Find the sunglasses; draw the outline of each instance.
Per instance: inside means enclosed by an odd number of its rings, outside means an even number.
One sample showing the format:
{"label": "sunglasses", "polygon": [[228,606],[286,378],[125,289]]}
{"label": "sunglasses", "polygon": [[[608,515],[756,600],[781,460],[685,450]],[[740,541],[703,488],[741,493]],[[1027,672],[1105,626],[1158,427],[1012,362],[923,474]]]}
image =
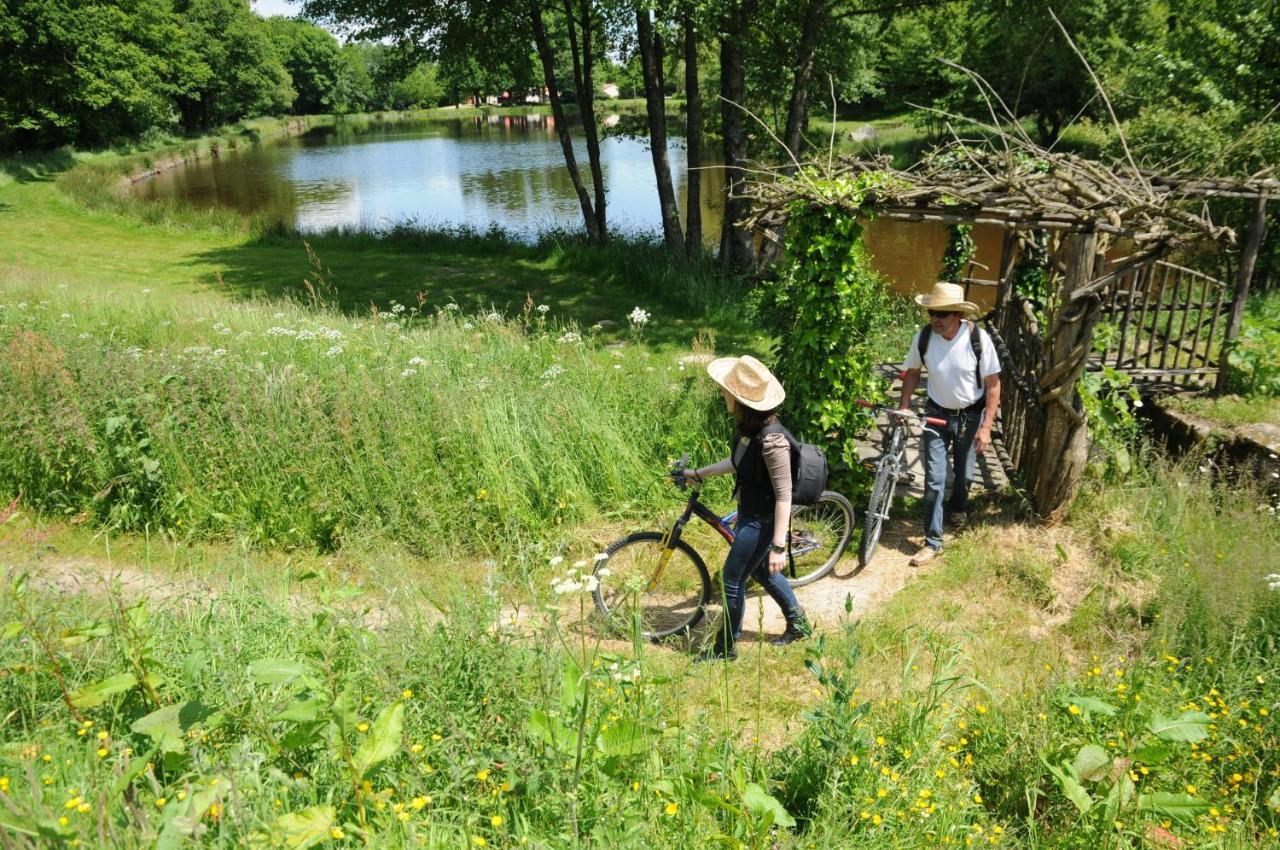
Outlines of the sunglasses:
{"label": "sunglasses", "polygon": [[957,315],[959,315],[959,311],[931,310],[927,310],[928,314],[930,318],[945,318]]}

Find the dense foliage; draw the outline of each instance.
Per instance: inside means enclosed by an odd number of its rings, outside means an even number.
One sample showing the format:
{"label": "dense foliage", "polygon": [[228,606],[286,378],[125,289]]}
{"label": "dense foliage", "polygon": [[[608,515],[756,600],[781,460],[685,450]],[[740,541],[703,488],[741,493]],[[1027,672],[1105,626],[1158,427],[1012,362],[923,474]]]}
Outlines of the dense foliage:
{"label": "dense foliage", "polygon": [[88,146],[131,140],[153,129],[203,130],[261,114],[345,112],[435,104],[439,91],[421,84],[422,71],[399,60],[389,47],[356,43],[340,46],[333,35],[313,24],[279,18],[264,20],[252,11],[247,0],[87,0],[16,0],[0,8],[0,148],[43,148],[67,143]]}
{"label": "dense foliage", "polygon": [[[885,283],[870,266],[870,255],[863,240],[863,220],[839,204],[819,208],[797,203],[790,212],[783,263],[776,279],[763,289],[759,306],[760,321],[776,337],[775,371],[788,391],[787,419],[797,432],[826,447],[829,460],[843,468],[860,469],[855,441],[859,428],[870,421],[856,401],[877,399],[883,388],[875,370],[881,356],[873,342],[879,326],[887,322],[890,312]],[[853,179],[842,178],[828,186],[831,193],[857,199],[883,177],[873,173]]]}
{"label": "dense foliage", "polygon": [[1266,297],[1256,297],[1250,302],[1239,337],[1232,344],[1226,355],[1226,367],[1228,371],[1228,388],[1232,391],[1248,397],[1280,397],[1280,294]]}

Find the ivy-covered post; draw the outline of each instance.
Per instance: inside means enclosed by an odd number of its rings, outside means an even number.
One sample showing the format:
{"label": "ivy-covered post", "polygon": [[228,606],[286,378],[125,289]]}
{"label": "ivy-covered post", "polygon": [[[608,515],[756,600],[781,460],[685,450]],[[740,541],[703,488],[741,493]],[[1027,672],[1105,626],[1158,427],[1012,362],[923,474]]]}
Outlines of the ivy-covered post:
{"label": "ivy-covered post", "polygon": [[1032,427],[1038,431],[1030,443],[1035,457],[1027,472],[1027,483],[1038,513],[1054,519],[1071,503],[1086,468],[1088,456],[1088,430],[1078,385],[1092,347],[1093,332],[1101,315],[1101,300],[1093,293],[1075,299],[1072,294],[1087,285],[1092,277],[1097,251],[1097,236],[1093,233],[1072,233],[1064,241],[1062,254],[1065,268],[1059,287],[1056,310],[1049,324],[1040,381],[1040,401],[1045,409],[1045,417]]}
{"label": "ivy-covered post", "polygon": [[887,286],[870,265],[870,254],[863,240],[863,223],[858,205],[865,189],[873,184],[878,175],[868,174],[853,180],[833,181],[832,194],[840,199],[827,204],[796,202],[790,207],[783,256],[776,279],[764,287],[759,307],[762,322],[777,340],[774,371],[787,389],[786,421],[799,435],[824,447],[830,461],[853,470],[861,469],[854,436],[869,422],[864,410],[855,405],[857,399],[878,399],[883,392],[869,342],[874,328],[887,317]]}

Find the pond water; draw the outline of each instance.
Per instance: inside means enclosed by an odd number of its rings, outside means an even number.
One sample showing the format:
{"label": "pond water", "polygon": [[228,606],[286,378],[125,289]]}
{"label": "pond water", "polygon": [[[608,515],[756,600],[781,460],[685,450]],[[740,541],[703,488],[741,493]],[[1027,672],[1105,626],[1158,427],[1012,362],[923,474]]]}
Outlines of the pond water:
{"label": "pond water", "polygon": [[[495,115],[360,127],[328,127],[166,171],[137,185],[136,190],[145,199],[175,198],[196,206],[226,206],[248,213],[267,213],[305,233],[332,229],[375,230],[406,223],[422,226],[467,225],[482,229],[495,225],[530,236],[549,227],[581,227],[580,208],[565,168],[553,117]],[[660,216],[648,140],[608,137],[601,142],[602,165],[608,196],[609,225],[613,231],[660,231]],[[936,224],[877,221],[868,225],[867,238],[876,266],[902,295],[927,291],[934,281],[946,241],[945,227]],[[724,172],[714,161],[700,172],[704,228],[710,248],[719,242]],[[992,269],[999,263],[1000,237],[995,230],[976,228],[977,262]],[[670,144],[669,156],[681,209],[687,199],[686,158],[681,139]],[[575,147],[585,180],[590,181],[584,140],[575,133]],[[985,306],[991,302],[989,287],[975,287],[970,298]],[[974,277],[994,276],[977,267]]]}

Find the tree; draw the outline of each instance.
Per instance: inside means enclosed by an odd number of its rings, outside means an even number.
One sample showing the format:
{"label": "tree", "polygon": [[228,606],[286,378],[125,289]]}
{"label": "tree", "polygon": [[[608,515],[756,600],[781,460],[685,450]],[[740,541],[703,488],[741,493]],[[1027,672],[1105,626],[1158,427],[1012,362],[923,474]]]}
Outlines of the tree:
{"label": "tree", "polygon": [[673,186],[667,152],[665,89],[663,74],[663,43],[661,35],[653,20],[654,11],[641,3],[635,10],[638,46],[643,72],[647,116],[650,133],[650,147],[657,185],[665,245],[670,251],[682,253],[685,249],[684,235],[681,229],[678,206]]}
{"label": "tree", "polygon": [[337,41],[332,34],[310,22],[276,16],[266,20],[267,32],[278,55],[289,73],[296,94],[289,111],[295,114],[315,114],[335,110],[335,97],[340,71],[340,53]]}
{"label": "tree", "polygon": [[422,62],[391,87],[391,106],[396,109],[417,109],[437,105],[444,93],[437,79],[436,67],[432,63]]}
{"label": "tree", "polygon": [[176,100],[187,130],[204,129],[253,115],[279,114],[287,110],[296,98],[289,74],[273,48],[262,20],[249,9],[248,0],[179,0],[177,9],[193,54],[200,58],[184,69],[183,91]]}

